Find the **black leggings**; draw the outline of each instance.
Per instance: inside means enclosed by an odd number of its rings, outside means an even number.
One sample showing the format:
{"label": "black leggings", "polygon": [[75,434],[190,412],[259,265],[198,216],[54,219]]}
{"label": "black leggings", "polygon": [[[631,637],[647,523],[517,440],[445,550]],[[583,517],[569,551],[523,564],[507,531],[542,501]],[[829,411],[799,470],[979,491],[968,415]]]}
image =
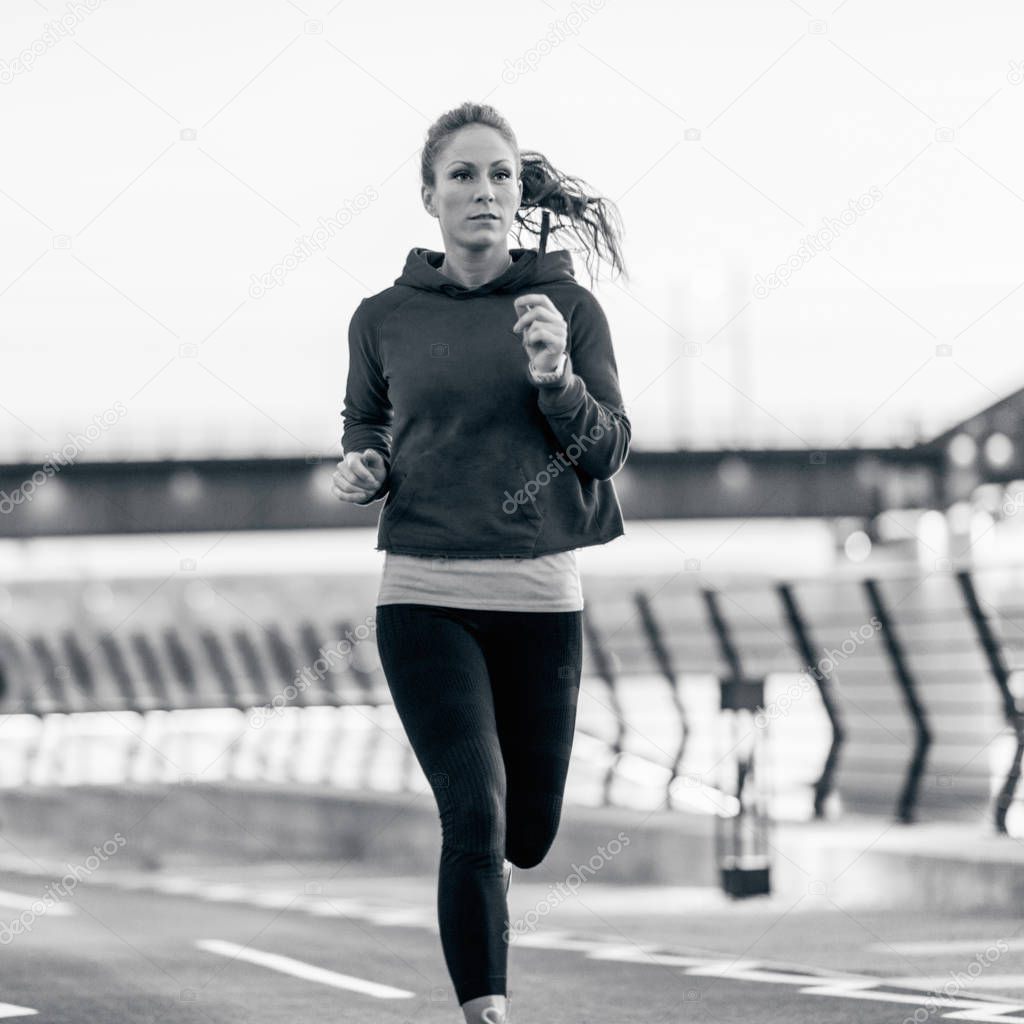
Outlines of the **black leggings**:
{"label": "black leggings", "polygon": [[582,612],[529,612],[459,609],[407,603],[376,606],[376,638],[382,666],[399,716],[439,807],[442,835],[437,901],[440,936],[447,966],[460,1004],[486,994],[506,995],[508,909],[503,884],[503,857],[522,869],[534,867],[544,859],[557,833],[573,740],[582,663]]}

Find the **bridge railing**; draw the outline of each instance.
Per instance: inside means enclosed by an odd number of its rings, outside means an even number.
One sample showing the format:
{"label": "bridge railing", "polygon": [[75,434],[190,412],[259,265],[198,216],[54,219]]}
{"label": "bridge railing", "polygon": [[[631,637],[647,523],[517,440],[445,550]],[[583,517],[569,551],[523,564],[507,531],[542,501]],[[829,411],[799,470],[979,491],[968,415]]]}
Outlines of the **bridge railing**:
{"label": "bridge railing", "polygon": [[[570,781],[577,800],[687,808],[724,753],[714,747],[715,701],[720,680],[765,678],[767,700],[753,727],[768,729],[783,788],[808,816],[824,817],[842,807],[887,811],[906,823],[924,816],[986,817],[1003,833],[1014,807],[1024,745],[1024,720],[1015,692],[1017,662],[1024,645],[1024,569],[1003,568],[922,573],[901,569],[865,576],[851,572],[804,579],[716,577],[690,572],[585,578],[584,681]],[[212,766],[224,777],[309,779],[363,787],[412,788],[420,773],[394,711],[376,652],[374,625],[375,575],[251,575],[214,578],[9,581],[0,639],[0,729],[20,738],[0,761],[0,785],[90,778],[75,768],[81,716],[105,715],[122,742],[104,752],[114,778],[135,779],[201,775]],[[195,712],[228,714],[227,732],[196,739]],[[190,728],[196,755],[181,772]]]}
{"label": "bridge railing", "polygon": [[[766,581],[755,579],[712,582],[682,574],[663,580],[619,579],[605,590],[590,583],[587,669],[621,694],[632,676],[661,676],[674,693],[686,689],[685,677],[703,673],[718,680],[759,677],[767,679],[766,707],[754,724],[774,731],[773,744],[801,745],[816,738],[803,783],[811,792],[811,814],[822,818],[837,795],[845,806],[891,811],[901,821],[910,822],[920,815],[969,817],[988,814],[998,831],[1004,831],[1021,771],[1022,713],[1013,688],[1018,653],[1024,646],[1024,579],[1016,569],[921,573],[899,570],[880,575]],[[672,767],[665,791],[669,798],[687,760],[685,717],[680,746],[661,762]],[[813,738],[785,728],[796,708],[806,708],[814,705]],[[615,737],[616,753],[627,747],[628,728]]]}

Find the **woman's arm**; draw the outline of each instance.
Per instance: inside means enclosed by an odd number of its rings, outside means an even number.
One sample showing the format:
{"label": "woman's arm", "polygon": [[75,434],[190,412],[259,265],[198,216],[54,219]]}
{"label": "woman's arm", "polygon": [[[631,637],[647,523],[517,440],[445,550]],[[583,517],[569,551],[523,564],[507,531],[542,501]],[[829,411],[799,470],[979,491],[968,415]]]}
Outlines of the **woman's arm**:
{"label": "woman's arm", "polygon": [[579,454],[570,457],[577,466],[595,479],[609,479],[621,468],[627,458],[631,439],[631,424],[622,404],[616,365],[607,318],[596,298],[584,288],[583,297],[572,312],[569,327],[570,350],[561,382],[551,385],[538,385],[538,406],[545,415],[564,451],[575,444]]}
{"label": "woman's arm", "polygon": [[[388,395],[387,382],[381,370],[377,328],[370,318],[367,303],[364,298],[356,309],[350,322],[348,339],[349,361],[347,384],[342,414],[343,422],[342,449],[344,453],[372,448],[380,452],[390,473],[393,411]],[[368,504],[385,496],[389,489],[389,476],[379,490],[368,500],[357,504]]]}

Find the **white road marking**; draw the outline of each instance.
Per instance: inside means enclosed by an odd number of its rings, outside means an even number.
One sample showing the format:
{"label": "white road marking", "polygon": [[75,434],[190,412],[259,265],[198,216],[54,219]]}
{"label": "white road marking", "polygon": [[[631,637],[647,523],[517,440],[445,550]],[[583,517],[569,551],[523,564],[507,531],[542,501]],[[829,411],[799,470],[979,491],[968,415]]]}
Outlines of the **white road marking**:
{"label": "white road marking", "polygon": [[197,947],[212,953],[246,961],[304,979],[317,982],[337,988],[358,992],[378,998],[414,998],[413,992],[342,974],[281,955],[257,950],[221,940],[196,940]]}
{"label": "white road marking", "polygon": [[[38,903],[43,902],[42,897],[27,896],[23,894],[0,890],[0,906],[21,910],[31,910]],[[57,916],[69,916],[75,913],[74,907],[61,903],[54,903],[46,908],[45,914]]]}
{"label": "white road marking", "polygon": [[1018,1015],[1010,1016],[1024,1010],[1024,1003],[989,1003],[968,999],[956,999],[934,995],[879,992],[868,990],[855,990],[842,986],[830,987],[812,987],[799,989],[801,994],[810,994],[886,1002],[891,1002],[921,1006],[925,1005],[960,1010],[959,1012],[941,1014],[944,1020],[964,1020],[994,1024],[1016,1024],[1024,1019]]}
{"label": "white road marking", "polygon": [[301,905],[298,909],[315,916],[338,917],[362,917],[367,911],[364,903],[357,899],[347,898],[321,897],[316,899],[309,897],[304,897]]}
{"label": "white road marking", "polygon": [[756,960],[734,960],[706,960],[699,966],[693,966],[686,969],[684,973],[690,975],[728,977],[741,977],[747,972],[756,971],[761,963]]}
{"label": "white road marking", "polygon": [[979,1022],[989,1022],[989,1024],[1007,1024],[1020,1018],[1005,1016],[1014,1009],[1011,1005],[997,1010],[981,1008],[945,1014],[943,1019]]}
{"label": "white road marking", "polygon": [[1024,1024],[1024,1004],[984,995],[956,998],[928,992],[905,983],[909,979],[891,979],[760,961],[674,955],[667,947],[637,944],[631,948],[620,943],[582,938],[566,931],[553,930],[548,932],[513,934],[510,942],[528,948],[562,950],[582,953],[588,959],[679,966],[683,975],[726,978],[730,980],[792,986],[800,994],[932,1007],[938,1010],[936,1017],[943,1020],[986,1022],[990,1024]]}
{"label": "white road marking", "polygon": [[383,926],[395,926],[418,927],[428,926],[432,923],[431,919],[435,912],[424,908],[395,908],[397,909],[371,911],[365,915],[367,920],[371,923]]}
{"label": "white road marking", "polygon": [[11,1018],[38,1014],[38,1010],[12,1004],[4,1003],[0,1003],[0,1018]]}
{"label": "white road marking", "polygon": [[[934,992],[949,979],[929,977],[887,978],[758,961],[724,959],[722,955],[699,957],[684,955],[662,945],[626,945],[586,938],[579,933],[552,929],[540,932],[513,933],[510,941],[522,947],[582,953],[587,959],[641,963],[680,967],[683,974],[793,986],[798,993],[932,1007],[942,1020],[1024,1024],[1024,1005],[1001,996],[980,994],[956,998]],[[388,901],[322,897],[317,899],[288,890],[203,883],[181,876],[149,880],[138,887],[214,900],[233,900],[259,906],[287,907],[314,915],[361,918],[382,925],[424,927],[435,933],[439,930],[431,909],[389,906]],[[196,945],[213,953],[239,958],[304,978],[385,998],[412,998],[414,993],[325,970],[287,957],[251,950],[218,940],[198,940]],[[875,944],[866,948],[881,952],[901,951],[911,956],[957,952],[975,953],[999,942],[1003,949],[1024,949],[1024,938],[990,941],[982,939]],[[1006,975],[972,980],[977,987],[1003,988],[1024,987],[1023,975]],[[15,1016],[38,1012],[14,1006]]]}
{"label": "white road marking", "polygon": [[203,885],[196,894],[201,898],[213,901],[230,901],[243,902],[248,901],[255,895],[255,891],[250,887],[232,883],[221,883],[217,884]]}
{"label": "white road marking", "polygon": [[166,876],[154,878],[148,887],[164,894],[198,895],[203,883],[188,876]]}
{"label": "white road marking", "polygon": [[894,951],[912,956],[951,953],[975,953],[1002,942],[1007,951],[1024,950],[1024,938],[994,939],[978,938],[970,939],[876,943],[864,947],[869,951],[886,953]]}
{"label": "white road marking", "polygon": [[[986,974],[975,977],[969,977],[958,987],[967,988],[1024,988],[1024,974],[991,975]],[[887,979],[889,984],[938,990],[950,985],[952,980],[954,986],[958,984],[956,977],[948,976],[939,976],[904,977]],[[956,975],[965,975],[966,971],[956,971]]]}
{"label": "white road marking", "polygon": [[300,894],[293,891],[275,890],[266,890],[253,895],[246,901],[257,906],[273,908],[286,908],[302,898]]}

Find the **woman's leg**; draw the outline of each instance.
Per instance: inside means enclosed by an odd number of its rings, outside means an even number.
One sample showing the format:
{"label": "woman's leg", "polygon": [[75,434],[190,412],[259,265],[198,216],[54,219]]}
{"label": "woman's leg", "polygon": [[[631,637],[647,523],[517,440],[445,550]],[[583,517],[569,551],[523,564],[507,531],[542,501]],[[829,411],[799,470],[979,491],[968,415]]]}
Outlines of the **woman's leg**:
{"label": "woman's leg", "polygon": [[505,773],[496,727],[490,680],[474,612],[417,604],[377,605],[377,643],[382,667],[402,724],[436,799],[441,818],[442,840],[437,900],[440,937],[447,966],[460,1004],[487,995],[506,996],[506,981],[508,913],[502,875],[505,846]]}
{"label": "woman's leg", "polygon": [[519,868],[531,868],[542,862],[555,838],[558,829],[575,728],[582,664],[582,611],[565,612],[501,612],[501,627],[485,648],[493,689],[497,728],[506,772],[506,857]]}

